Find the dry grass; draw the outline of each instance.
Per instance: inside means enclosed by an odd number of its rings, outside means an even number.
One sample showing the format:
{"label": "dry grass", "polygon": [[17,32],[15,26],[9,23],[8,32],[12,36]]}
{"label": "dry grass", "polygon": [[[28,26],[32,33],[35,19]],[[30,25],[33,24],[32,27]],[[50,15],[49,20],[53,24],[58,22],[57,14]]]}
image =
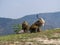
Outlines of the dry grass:
{"label": "dry grass", "polygon": [[[22,45],[26,44],[27,45],[31,44],[31,45],[56,45],[56,44],[60,44],[60,29],[54,29],[54,30],[45,30],[45,31],[42,31],[38,33],[12,34],[12,35],[7,35],[7,36],[0,36],[0,45],[3,45],[6,44],[7,45],[8,44],[14,45],[15,44],[15,45],[20,45],[21,44]],[[44,42],[46,42],[44,43]],[[54,42],[52,43],[52,42]],[[50,42],[50,43],[49,43]],[[27,44],[26,43],[27,43]],[[46,44],[45,44],[46,43]],[[55,43],[56,43],[56,44]]]}

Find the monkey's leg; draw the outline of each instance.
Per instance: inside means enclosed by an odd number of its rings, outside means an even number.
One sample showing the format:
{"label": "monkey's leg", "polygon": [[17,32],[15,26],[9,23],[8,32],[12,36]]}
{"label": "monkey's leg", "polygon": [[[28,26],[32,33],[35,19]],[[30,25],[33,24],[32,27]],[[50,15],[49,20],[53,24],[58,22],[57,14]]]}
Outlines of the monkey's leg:
{"label": "monkey's leg", "polygon": [[40,32],[42,30],[39,28],[38,27],[37,32]]}
{"label": "monkey's leg", "polygon": [[37,31],[35,29],[31,29],[30,31],[31,33],[35,33]]}

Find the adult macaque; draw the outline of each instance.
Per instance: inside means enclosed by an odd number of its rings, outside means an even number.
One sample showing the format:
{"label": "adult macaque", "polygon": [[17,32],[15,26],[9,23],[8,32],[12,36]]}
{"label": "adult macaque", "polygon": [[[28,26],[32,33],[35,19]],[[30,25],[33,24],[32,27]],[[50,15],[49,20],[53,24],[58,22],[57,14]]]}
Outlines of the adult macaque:
{"label": "adult macaque", "polygon": [[22,29],[25,33],[28,32],[29,28],[29,25],[27,21],[24,21],[22,24]]}
{"label": "adult macaque", "polygon": [[40,32],[40,27],[44,25],[45,24],[45,20],[44,22],[43,18],[39,18],[41,19],[38,19],[35,23],[31,25],[29,31],[30,29],[31,34],[33,32]]}
{"label": "adult macaque", "polygon": [[23,29],[25,33],[26,32],[30,31],[31,33],[34,32],[40,32],[41,31],[40,27],[43,26],[44,26],[45,22],[43,18],[39,18],[37,21],[30,26],[29,26],[28,22],[24,21],[22,24],[22,31]]}

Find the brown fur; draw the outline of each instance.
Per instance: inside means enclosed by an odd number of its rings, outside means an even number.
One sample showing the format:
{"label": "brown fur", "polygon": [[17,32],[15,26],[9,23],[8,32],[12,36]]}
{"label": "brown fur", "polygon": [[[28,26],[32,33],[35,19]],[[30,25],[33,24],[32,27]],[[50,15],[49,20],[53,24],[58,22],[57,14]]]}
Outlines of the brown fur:
{"label": "brown fur", "polygon": [[40,27],[44,24],[42,23],[46,23],[44,22],[40,19],[38,20],[33,24],[30,26],[30,30],[31,34],[33,32],[40,32],[41,31]]}
{"label": "brown fur", "polygon": [[24,30],[24,32],[28,32],[29,28],[29,26],[28,22],[24,21],[22,24],[22,30]]}
{"label": "brown fur", "polygon": [[33,32],[40,32],[41,31],[40,27],[45,23],[40,19],[38,20],[33,24],[30,26],[29,26],[28,22],[24,21],[22,24],[22,28],[24,31],[25,32],[29,31],[28,30],[32,33]]}

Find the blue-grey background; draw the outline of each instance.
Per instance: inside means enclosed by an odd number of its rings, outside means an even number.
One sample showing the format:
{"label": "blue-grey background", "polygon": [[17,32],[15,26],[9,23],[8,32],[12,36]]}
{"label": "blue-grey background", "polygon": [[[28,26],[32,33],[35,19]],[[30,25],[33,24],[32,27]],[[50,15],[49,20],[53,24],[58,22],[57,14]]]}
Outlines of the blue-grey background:
{"label": "blue-grey background", "polygon": [[13,18],[15,19],[18,18],[22,17],[26,15],[32,14],[41,13],[54,12],[60,11],[60,0],[0,0],[0,17]]}

